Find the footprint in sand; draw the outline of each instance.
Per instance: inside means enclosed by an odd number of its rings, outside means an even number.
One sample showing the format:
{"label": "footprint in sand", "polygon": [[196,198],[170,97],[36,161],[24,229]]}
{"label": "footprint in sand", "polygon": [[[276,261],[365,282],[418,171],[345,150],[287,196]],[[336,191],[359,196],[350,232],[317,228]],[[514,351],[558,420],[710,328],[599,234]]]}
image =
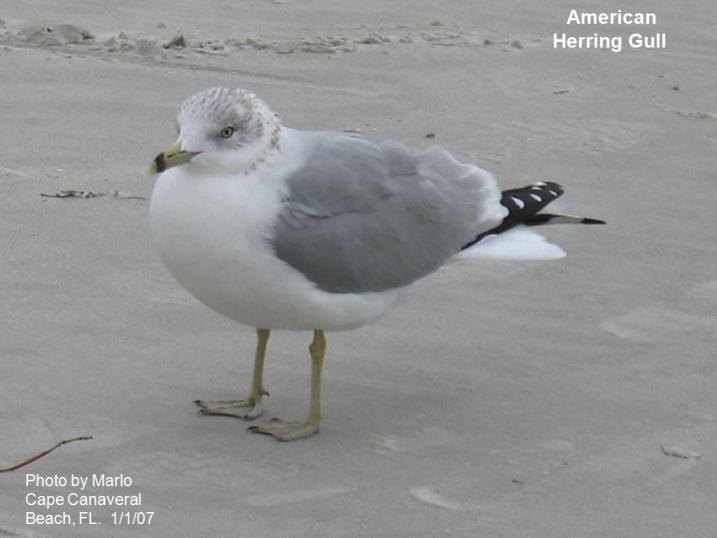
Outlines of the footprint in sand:
{"label": "footprint in sand", "polygon": [[420,502],[439,508],[451,510],[457,510],[461,508],[458,505],[445,498],[439,491],[425,486],[409,489],[409,494]]}
{"label": "footprint in sand", "polygon": [[306,489],[287,492],[283,491],[274,493],[258,494],[245,496],[240,499],[240,503],[253,507],[266,507],[311,501],[335,496],[353,491],[354,488],[346,488],[341,487],[337,488]]}
{"label": "footprint in sand", "polygon": [[706,302],[717,303],[717,280],[712,281],[707,281],[696,285],[688,290],[687,293],[689,296]]}
{"label": "footprint in sand", "polygon": [[371,441],[371,450],[376,453],[383,454],[394,452],[403,452],[447,445],[457,444],[461,441],[458,436],[442,428],[435,427],[431,427],[418,431],[405,434],[400,436],[392,435],[385,435],[373,434]]}
{"label": "footprint in sand", "polygon": [[642,308],[636,309],[616,318],[602,322],[601,326],[603,330],[620,338],[637,342],[648,343],[657,343],[678,342],[682,339],[688,338],[691,340],[707,338],[714,339],[717,332],[717,319],[712,317],[656,307],[657,308]]}

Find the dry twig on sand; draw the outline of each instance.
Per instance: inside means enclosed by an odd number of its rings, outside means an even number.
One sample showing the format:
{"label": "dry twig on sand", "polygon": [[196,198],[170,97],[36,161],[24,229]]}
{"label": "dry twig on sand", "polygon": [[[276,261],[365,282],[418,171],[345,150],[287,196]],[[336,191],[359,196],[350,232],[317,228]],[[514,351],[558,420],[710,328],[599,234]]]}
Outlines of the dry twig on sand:
{"label": "dry twig on sand", "polygon": [[4,468],[0,468],[0,473],[14,471],[27,465],[45,456],[61,446],[75,441],[88,440],[94,439],[92,436],[82,436],[64,440],[63,440],[52,447],[25,460],[9,467]]}

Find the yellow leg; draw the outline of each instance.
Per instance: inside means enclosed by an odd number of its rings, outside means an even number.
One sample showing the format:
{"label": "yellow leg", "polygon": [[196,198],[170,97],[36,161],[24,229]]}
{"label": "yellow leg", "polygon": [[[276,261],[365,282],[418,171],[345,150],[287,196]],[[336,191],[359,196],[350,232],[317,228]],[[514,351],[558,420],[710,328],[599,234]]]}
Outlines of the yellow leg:
{"label": "yellow leg", "polygon": [[309,414],[307,422],[311,424],[316,424],[317,430],[321,415],[320,410],[321,383],[323,362],[327,345],[325,336],[323,330],[314,330],[314,339],[310,347],[310,353],[312,362],[311,381],[311,390]]}
{"label": "yellow leg", "polygon": [[314,338],[309,348],[312,362],[311,381],[311,391],[309,413],[306,421],[290,421],[274,418],[266,426],[255,426],[248,428],[252,432],[269,435],[280,441],[291,441],[308,437],[318,432],[321,414],[320,409],[321,381],[322,367],[326,349],[326,339],[323,330],[317,329],[314,333]]}
{"label": "yellow leg", "polygon": [[259,403],[263,395],[270,395],[265,389],[263,385],[263,377],[265,357],[268,342],[270,334],[270,330],[257,328],[257,345],[255,353],[255,358],[253,376],[249,399]]}
{"label": "yellow leg", "polygon": [[271,330],[257,328],[257,342],[252,383],[249,395],[246,399],[224,400],[214,400],[208,401],[198,400],[194,402],[200,407],[199,413],[203,415],[215,415],[230,416],[247,420],[258,418],[263,412],[262,400],[264,395],[269,395],[263,385],[263,379],[264,363],[267,345]]}

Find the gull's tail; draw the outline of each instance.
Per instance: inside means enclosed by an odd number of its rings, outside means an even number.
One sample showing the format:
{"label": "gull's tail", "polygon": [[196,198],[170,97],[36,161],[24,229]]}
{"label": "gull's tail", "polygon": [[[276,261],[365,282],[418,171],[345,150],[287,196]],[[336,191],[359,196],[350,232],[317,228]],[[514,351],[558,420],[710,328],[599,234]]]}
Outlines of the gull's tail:
{"label": "gull's tail", "polygon": [[564,190],[559,184],[551,182],[540,182],[521,188],[502,191],[501,204],[508,210],[508,214],[499,225],[479,235],[475,239],[464,246],[458,255],[459,259],[487,258],[510,259],[554,259],[567,255],[561,248],[546,241],[544,237],[528,229],[528,227],[551,224],[606,224],[603,220],[557,213],[540,213],[540,211],[563,194]]}

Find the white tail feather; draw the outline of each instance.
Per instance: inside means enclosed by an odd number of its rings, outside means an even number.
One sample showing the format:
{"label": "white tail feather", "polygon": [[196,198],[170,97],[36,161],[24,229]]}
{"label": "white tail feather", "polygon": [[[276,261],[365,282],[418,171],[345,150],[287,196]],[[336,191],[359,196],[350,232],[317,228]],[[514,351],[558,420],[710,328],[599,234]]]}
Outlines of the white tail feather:
{"label": "white tail feather", "polygon": [[543,236],[531,230],[527,226],[519,225],[503,233],[486,237],[474,245],[454,256],[454,260],[461,261],[488,259],[521,260],[547,260],[558,259],[566,256],[566,252],[558,246],[548,242]]}

